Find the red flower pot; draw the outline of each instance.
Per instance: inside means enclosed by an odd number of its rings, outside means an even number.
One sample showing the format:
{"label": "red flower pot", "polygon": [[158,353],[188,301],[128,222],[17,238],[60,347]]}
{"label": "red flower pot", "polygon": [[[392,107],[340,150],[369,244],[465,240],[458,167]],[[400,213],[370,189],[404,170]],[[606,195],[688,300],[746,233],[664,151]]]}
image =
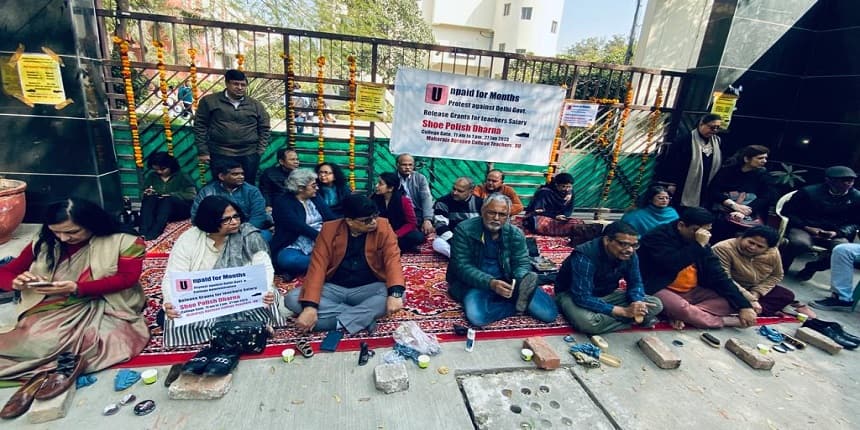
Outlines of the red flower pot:
{"label": "red flower pot", "polygon": [[25,192],[27,186],[25,182],[17,180],[5,179],[0,179],[0,245],[9,241],[13,232],[17,229],[24,217],[26,207]]}

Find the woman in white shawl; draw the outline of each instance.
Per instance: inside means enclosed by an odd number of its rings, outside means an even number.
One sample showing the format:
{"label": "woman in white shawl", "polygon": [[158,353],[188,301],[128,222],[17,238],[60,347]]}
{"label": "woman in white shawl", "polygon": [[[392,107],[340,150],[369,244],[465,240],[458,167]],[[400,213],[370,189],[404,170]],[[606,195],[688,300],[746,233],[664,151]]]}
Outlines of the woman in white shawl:
{"label": "woman in white shawl", "polygon": [[720,138],[716,135],[721,129],[721,116],[713,114],[705,114],[699,121],[697,126],[688,133],[683,133],[670,145],[665,146],[657,161],[655,172],[655,183],[666,187],[673,198],[673,205],[681,207],[709,207],[708,196],[708,187],[722,165]]}

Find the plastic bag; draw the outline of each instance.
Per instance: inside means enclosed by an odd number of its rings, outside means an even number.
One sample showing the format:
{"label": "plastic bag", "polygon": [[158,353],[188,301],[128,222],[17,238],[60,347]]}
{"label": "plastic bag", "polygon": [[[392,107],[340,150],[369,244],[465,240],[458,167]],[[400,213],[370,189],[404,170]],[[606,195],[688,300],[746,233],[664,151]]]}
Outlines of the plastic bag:
{"label": "plastic bag", "polygon": [[415,321],[408,321],[400,324],[394,332],[393,337],[397,343],[411,348],[423,354],[431,355],[435,355],[441,352],[441,347],[435,335],[429,335],[422,331]]}

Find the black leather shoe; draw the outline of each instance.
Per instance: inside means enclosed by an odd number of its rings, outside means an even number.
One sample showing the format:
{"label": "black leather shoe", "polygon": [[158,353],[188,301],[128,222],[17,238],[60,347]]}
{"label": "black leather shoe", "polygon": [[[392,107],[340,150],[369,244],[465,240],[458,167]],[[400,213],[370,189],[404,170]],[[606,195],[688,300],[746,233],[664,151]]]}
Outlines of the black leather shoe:
{"label": "black leather shoe", "polygon": [[[804,326],[823,334],[845,348],[845,349],[852,350],[858,348],[858,343],[853,342],[844,336],[840,332],[838,329],[822,321],[813,319],[814,320],[807,320]],[[806,324],[812,321],[815,321],[811,324]]]}
{"label": "black leather shoe", "polygon": [[839,323],[822,321],[825,324],[829,326],[834,328],[834,330],[850,341],[856,343],[860,344],[860,337],[845,332],[843,327]]}

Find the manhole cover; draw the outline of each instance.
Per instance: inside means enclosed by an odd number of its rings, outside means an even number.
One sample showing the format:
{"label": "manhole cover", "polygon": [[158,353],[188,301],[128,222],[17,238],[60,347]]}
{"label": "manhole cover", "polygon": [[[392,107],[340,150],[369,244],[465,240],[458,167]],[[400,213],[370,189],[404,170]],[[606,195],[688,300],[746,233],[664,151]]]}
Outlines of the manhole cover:
{"label": "manhole cover", "polygon": [[466,376],[460,377],[460,384],[472,413],[473,420],[478,429],[519,429],[523,430],[540,429],[570,429],[574,428],[607,429],[614,428],[601,409],[595,404],[568,370],[560,369],[552,372],[529,370]]}

